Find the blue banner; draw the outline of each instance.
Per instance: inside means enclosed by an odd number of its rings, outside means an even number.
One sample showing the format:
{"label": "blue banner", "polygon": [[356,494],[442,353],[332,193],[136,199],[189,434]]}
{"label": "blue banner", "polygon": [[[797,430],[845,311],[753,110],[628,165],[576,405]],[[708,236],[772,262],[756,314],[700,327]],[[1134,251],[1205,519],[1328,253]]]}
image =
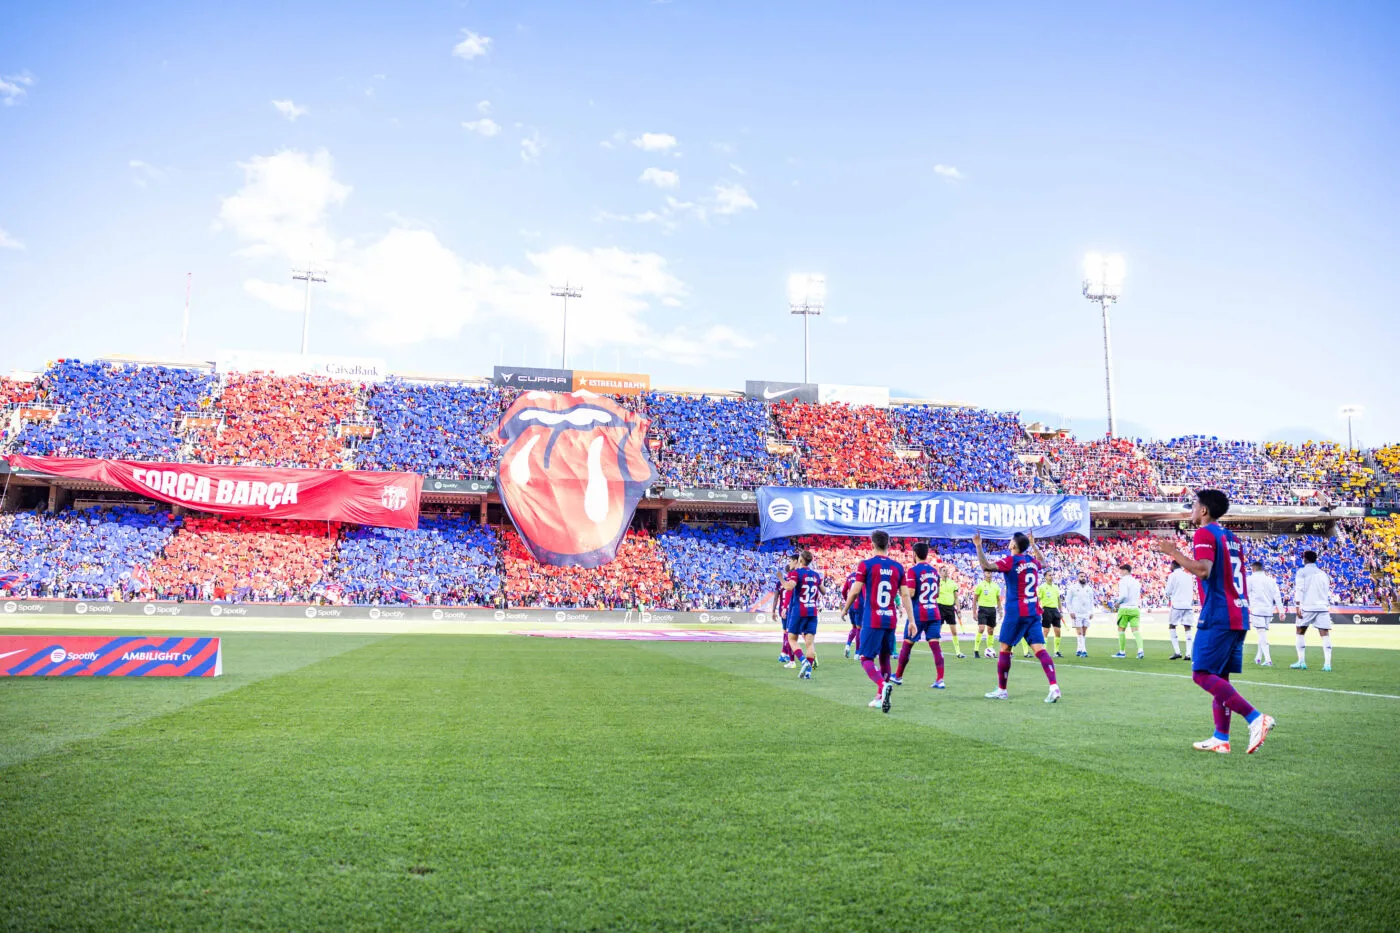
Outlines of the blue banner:
{"label": "blue banner", "polygon": [[762,540],[808,534],[864,536],[880,528],[897,537],[927,537],[968,538],[978,532],[988,539],[1008,539],[1017,532],[1031,532],[1041,538],[1072,533],[1088,538],[1090,531],[1089,500],[1086,496],[835,489],[765,486],[757,491]]}

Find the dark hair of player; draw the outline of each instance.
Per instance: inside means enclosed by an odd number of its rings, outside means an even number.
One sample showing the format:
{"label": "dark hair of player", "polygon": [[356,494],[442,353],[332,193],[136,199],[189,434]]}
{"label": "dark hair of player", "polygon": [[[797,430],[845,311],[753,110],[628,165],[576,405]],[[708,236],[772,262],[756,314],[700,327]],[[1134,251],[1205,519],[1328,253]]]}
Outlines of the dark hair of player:
{"label": "dark hair of player", "polygon": [[800,561],[804,567],[810,566],[814,558],[813,554],[808,550],[802,550],[800,557]]}
{"label": "dark hair of player", "polygon": [[1316,563],[1318,559],[1318,556],[1316,552],[1312,550],[1306,550],[1303,555],[1304,562],[1309,564]]}
{"label": "dark hair of player", "polygon": [[1024,553],[1029,549],[1030,543],[1030,538],[1024,533],[1018,532],[1014,534],[1012,541],[1017,553]]}
{"label": "dark hair of player", "polygon": [[1263,571],[1263,566],[1262,562],[1258,560],[1251,561],[1251,567],[1257,571]]}
{"label": "dark hair of player", "polygon": [[890,539],[889,533],[883,530],[877,530],[871,533],[871,541],[873,546],[879,550],[885,550],[889,549]]}
{"label": "dark hair of player", "polygon": [[1178,561],[1173,560],[1171,563],[1171,570],[1179,569],[1181,565],[1180,565]]}
{"label": "dark hair of player", "polygon": [[1219,490],[1211,489],[1197,490],[1197,500],[1207,511],[1211,518],[1217,520],[1227,514],[1230,506],[1229,500],[1225,493]]}
{"label": "dark hair of player", "polygon": [[922,541],[912,544],[912,550],[917,560],[922,561],[926,560],[929,552],[929,545],[925,542]]}
{"label": "dark hair of player", "polygon": [[1132,565],[1126,562],[1119,565],[1119,569],[1132,573]]}

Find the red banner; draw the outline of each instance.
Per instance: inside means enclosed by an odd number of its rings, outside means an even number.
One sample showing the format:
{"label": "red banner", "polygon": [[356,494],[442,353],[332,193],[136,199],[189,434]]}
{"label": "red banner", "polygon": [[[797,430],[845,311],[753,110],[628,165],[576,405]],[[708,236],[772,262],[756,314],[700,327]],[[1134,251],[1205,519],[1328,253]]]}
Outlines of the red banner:
{"label": "red banner", "polygon": [[14,454],[7,457],[11,468],[103,483],[162,501],[221,516],[338,521],[364,525],[417,529],[422,477],[413,473],[239,467],[57,457],[36,457]]}
{"label": "red banner", "polygon": [[216,637],[152,636],[130,636],[0,635],[0,676],[101,676],[216,677],[222,674],[221,639]]}

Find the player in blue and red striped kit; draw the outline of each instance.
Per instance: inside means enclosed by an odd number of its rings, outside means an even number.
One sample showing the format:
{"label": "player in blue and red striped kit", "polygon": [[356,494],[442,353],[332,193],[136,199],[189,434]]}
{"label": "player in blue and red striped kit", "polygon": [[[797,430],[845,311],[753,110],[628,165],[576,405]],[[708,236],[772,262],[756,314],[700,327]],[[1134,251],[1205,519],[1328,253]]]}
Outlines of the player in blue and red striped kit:
{"label": "player in blue and red striped kit", "polygon": [[792,591],[785,586],[789,573],[798,567],[798,555],[791,554],[780,573],[774,592],[771,610],[773,616],[780,626],[781,640],[779,663],[788,666],[797,666],[790,652],[786,626],[792,599]]}
{"label": "player in blue and red striped kit", "polygon": [[[892,686],[890,660],[894,647],[898,600],[904,581],[904,567],[888,556],[890,539],[887,532],[878,529],[871,536],[874,555],[862,561],[857,568],[857,575],[844,604],[843,613],[848,615],[856,599],[865,594],[865,612],[863,616],[858,656],[867,675],[877,687],[877,696],[868,706],[881,708],[888,714],[891,704]],[[878,657],[878,671],[875,663]]]}
{"label": "player in blue and red striped kit", "polygon": [[1006,597],[1005,615],[998,635],[999,649],[997,670],[998,688],[984,695],[992,699],[1008,699],[1007,687],[1013,647],[1023,639],[1032,647],[1044,670],[1050,687],[1045,703],[1055,703],[1061,696],[1053,660],[1045,648],[1038,593],[1040,582],[1042,556],[1032,534],[1017,532],[1011,540],[1011,553],[994,562],[986,556],[980,533],[973,536],[979,563],[984,570],[1001,572],[1004,576]]}
{"label": "player in blue and red striped kit", "polygon": [[935,689],[945,689],[944,676],[944,658],[941,645],[942,615],[937,601],[941,582],[939,571],[927,562],[929,544],[917,541],[912,548],[917,562],[906,571],[902,591],[902,599],[907,618],[905,634],[893,680],[899,686],[914,646],[922,637],[928,644],[935,660],[936,681],[930,686]]}
{"label": "player in blue and red striped kit", "polygon": [[[863,594],[854,601],[849,616],[850,627],[846,641],[845,656],[849,660],[853,654],[853,646],[859,635],[865,609]],[[841,592],[841,597],[844,605],[854,583],[858,578],[857,572],[853,569],[847,576]]]}
{"label": "player in blue and red striped kit", "polygon": [[1246,753],[1253,754],[1264,742],[1276,722],[1250,705],[1229,682],[1229,674],[1242,672],[1243,643],[1249,629],[1248,590],[1242,542],[1218,522],[1229,510],[1229,499],[1221,490],[1199,490],[1191,512],[1191,521],[1198,527],[1193,537],[1193,557],[1186,557],[1171,538],[1158,539],[1158,550],[1197,577],[1201,607],[1196,639],[1192,649],[1193,681],[1212,695],[1215,731],[1211,738],[1193,744],[1195,749],[1225,754],[1230,752],[1229,733],[1232,712],[1244,716],[1249,725],[1250,737]]}
{"label": "player in blue and red striped kit", "polygon": [[783,586],[789,594],[790,603],[785,624],[789,650],[802,664],[799,676],[803,679],[810,679],[817,662],[814,643],[818,624],[822,576],[810,568],[814,558],[810,551],[805,550],[800,553],[797,567],[790,571]]}

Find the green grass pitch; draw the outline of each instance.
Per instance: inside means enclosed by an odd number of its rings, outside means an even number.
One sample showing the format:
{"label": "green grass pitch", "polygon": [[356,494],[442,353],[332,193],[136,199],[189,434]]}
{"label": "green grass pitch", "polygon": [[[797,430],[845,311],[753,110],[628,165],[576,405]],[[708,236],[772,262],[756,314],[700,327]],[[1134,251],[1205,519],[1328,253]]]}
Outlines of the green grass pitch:
{"label": "green grass pitch", "polygon": [[1280,724],[1259,755],[1245,756],[1242,723],[1230,757],[1191,751],[1212,729],[1208,697],[1185,678],[1182,662],[1109,660],[1108,640],[1094,642],[1094,659],[1061,663],[1062,703],[1048,706],[1038,664],[1015,664],[1009,703],[982,699],[994,676],[992,661],[950,660],[947,692],[929,691],[933,663],[921,646],[887,716],[865,706],[873,690],[857,667],[829,646],[812,682],[778,666],[773,645],[569,641],[505,636],[368,636],[245,634],[226,637],[225,678],[202,681],[11,680],[0,683],[0,926],[5,929],[456,930],[770,929],[835,930],[1397,930],[1400,919],[1400,651],[1339,649],[1334,673],[1249,669],[1238,679],[1326,688],[1319,691],[1245,685],[1242,692]]}

